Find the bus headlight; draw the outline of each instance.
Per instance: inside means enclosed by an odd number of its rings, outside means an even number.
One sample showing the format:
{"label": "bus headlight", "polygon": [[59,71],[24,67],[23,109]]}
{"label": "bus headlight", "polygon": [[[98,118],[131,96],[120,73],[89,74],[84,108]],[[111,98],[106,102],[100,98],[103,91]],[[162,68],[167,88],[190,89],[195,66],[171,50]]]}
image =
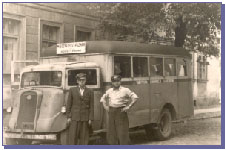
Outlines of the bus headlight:
{"label": "bus headlight", "polygon": [[64,106],[61,107],[61,112],[64,113],[66,113],[66,107]]}
{"label": "bus headlight", "polygon": [[9,113],[13,112],[12,111],[12,107],[10,107],[12,106],[8,107],[6,111]]}

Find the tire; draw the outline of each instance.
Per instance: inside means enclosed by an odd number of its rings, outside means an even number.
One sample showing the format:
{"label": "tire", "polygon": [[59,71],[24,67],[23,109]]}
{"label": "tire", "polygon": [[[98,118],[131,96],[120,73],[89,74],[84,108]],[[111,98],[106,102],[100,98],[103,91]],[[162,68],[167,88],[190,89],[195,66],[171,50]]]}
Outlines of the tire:
{"label": "tire", "polygon": [[155,139],[154,135],[154,131],[152,130],[154,130],[152,126],[150,125],[152,124],[147,124],[149,125],[145,125],[144,128],[146,133],[147,139],[152,141],[153,140]]}
{"label": "tire", "polygon": [[160,140],[165,140],[169,138],[171,134],[172,128],[171,130],[172,126],[172,121],[171,123],[172,119],[171,114],[169,110],[170,109],[163,109],[163,110],[160,116],[158,124],[158,128],[153,130],[153,133],[155,137],[155,139]]}
{"label": "tire", "polygon": [[26,139],[18,139],[10,138],[6,138],[6,145],[31,145],[32,144],[32,140]]}

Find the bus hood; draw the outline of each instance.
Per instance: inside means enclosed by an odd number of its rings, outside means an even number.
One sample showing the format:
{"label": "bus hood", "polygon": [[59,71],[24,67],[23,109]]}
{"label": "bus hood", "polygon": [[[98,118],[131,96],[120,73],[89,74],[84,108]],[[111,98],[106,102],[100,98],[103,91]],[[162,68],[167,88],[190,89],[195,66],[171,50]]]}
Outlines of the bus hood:
{"label": "bus hood", "polygon": [[[28,89],[23,89],[17,92],[14,101],[13,106],[13,110],[9,123],[9,127],[10,131],[29,132],[52,132],[59,131],[66,127],[66,115],[61,113],[61,108],[65,103],[63,90],[62,89],[52,88],[26,88]],[[57,119],[59,122],[59,118],[61,119],[60,124],[56,125],[54,125],[54,123]]]}

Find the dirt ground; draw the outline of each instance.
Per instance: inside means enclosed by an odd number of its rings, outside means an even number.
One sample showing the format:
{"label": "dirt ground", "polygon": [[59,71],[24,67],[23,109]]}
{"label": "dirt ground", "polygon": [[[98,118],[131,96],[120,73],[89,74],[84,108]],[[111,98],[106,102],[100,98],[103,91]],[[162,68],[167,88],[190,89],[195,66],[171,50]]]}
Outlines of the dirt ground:
{"label": "dirt ground", "polygon": [[186,123],[174,123],[173,125],[171,138],[165,141],[148,141],[145,134],[144,130],[137,131],[133,133],[130,134],[131,139],[133,144],[142,145],[193,145],[221,145],[221,118],[207,118],[209,119],[191,120]]}
{"label": "dirt ground", "polygon": [[[190,120],[185,123],[181,122],[177,123],[173,123],[172,131],[172,135],[171,136],[168,140],[164,141],[151,141],[147,139],[145,132],[143,129],[139,129],[130,133],[131,144],[136,145],[221,145],[221,118],[219,117],[217,118],[211,118],[194,120]],[[94,145],[106,145],[106,142],[104,142],[99,138],[95,138],[95,140],[91,140],[89,144]]]}

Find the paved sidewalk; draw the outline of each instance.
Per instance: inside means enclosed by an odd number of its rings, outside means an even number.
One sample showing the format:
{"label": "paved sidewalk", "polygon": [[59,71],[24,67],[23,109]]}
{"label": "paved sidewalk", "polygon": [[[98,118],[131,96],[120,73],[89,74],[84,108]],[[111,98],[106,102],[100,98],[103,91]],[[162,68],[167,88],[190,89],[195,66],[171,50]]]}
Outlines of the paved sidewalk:
{"label": "paved sidewalk", "polygon": [[221,106],[220,105],[213,108],[197,109],[194,110],[194,115],[200,114],[203,113],[210,113],[217,112],[221,112]]}
{"label": "paved sidewalk", "polygon": [[172,122],[174,123],[187,122],[188,120],[192,120],[205,119],[212,118],[221,117],[221,107],[220,105],[212,108],[198,108],[200,109],[196,108],[194,110],[194,116],[190,118],[187,118],[174,121]]}
{"label": "paved sidewalk", "polygon": [[210,118],[217,117],[221,117],[221,105],[211,108],[197,109],[194,110],[194,117],[191,119],[201,119]]}

